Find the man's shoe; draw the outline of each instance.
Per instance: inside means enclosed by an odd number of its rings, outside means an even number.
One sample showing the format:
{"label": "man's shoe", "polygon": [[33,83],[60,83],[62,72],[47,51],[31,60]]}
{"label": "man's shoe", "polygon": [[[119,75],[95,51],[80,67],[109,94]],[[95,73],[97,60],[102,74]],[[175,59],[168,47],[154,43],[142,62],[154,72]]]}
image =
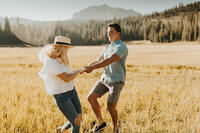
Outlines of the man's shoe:
{"label": "man's shoe", "polygon": [[107,125],[104,121],[103,123],[96,127],[94,131],[96,133],[97,133],[104,130],[104,129]]}

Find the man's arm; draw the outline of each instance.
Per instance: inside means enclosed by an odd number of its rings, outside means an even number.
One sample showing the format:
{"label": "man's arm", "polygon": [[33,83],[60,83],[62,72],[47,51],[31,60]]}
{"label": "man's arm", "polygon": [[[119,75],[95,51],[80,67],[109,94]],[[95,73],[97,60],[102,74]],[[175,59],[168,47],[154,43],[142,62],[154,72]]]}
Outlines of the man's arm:
{"label": "man's arm", "polygon": [[116,54],[112,54],[111,57],[110,57],[106,59],[104,59],[97,63],[93,65],[86,67],[86,68],[85,72],[89,73],[93,71],[95,69],[101,68],[113,63],[114,62],[120,60],[120,57]]}
{"label": "man's arm", "polygon": [[99,56],[95,61],[91,62],[88,66],[92,66],[98,63],[104,59],[104,57],[103,56]]}

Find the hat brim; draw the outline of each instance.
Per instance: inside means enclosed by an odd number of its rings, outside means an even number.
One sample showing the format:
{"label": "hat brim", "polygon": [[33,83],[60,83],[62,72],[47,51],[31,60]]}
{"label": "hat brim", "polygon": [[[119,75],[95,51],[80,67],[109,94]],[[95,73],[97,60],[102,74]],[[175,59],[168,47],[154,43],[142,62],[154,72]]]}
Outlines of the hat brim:
{"label": "hat brim", "polygon": [[49,44],[52,45],[59,46],[63,46],[71,48],[74,48],[74,46],[62,44]]}

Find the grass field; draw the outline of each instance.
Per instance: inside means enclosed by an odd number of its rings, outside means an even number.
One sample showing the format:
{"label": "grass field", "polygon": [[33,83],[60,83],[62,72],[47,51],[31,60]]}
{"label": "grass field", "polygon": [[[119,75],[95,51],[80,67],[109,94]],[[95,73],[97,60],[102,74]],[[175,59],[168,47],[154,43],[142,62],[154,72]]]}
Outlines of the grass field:
{"label": "grass field", "polygon": [[[117,108],[118,108],[120,133],[138,133],[142,132],[147,133],[161,132],[196,133],[200,132],[200,45],[128,45],[129,50],[129,54],[126,65],[127,69],[127,73],[126,84],[122,91]],[[42,66],[38,61],[37,55],[40,48],[0,48],[0,133],[55,133],[57,127],[65,123],[66,119],[56,106],[53,100],[52,96],[47,95],[42,79],[37,74],[40,70]],[[81,75],[75,79],[76,88],[78,92],[82,105],[83,111],[83,121],[81,128],[81,133],[89,133],[91,126],[91,122],[96,119],[94,114],[86,98],[90,90],[102,73],[104,69],[99,69],[90,74],[85,74]],[[73,48],[69,53],[71,68],[74,69],[83,67],[96,58],[101,52],[104,46],[86,47],[80,47]],[[103,133],[110,133],[112,129],[111,119],[106,108],[107,94],[99,99],[102,109],[103,117],[108,124],[108,126]]]}

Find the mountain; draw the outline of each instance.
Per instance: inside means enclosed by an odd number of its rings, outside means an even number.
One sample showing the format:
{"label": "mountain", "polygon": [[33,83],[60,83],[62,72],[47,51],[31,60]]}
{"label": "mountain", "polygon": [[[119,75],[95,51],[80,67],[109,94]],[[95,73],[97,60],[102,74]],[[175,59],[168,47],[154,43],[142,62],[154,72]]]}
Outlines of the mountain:
{"label": "mountain", "polygon": [[[59,22],[66,22],[64,21],[71,22],[78,22],[79,20],[84,21],[86,21],[91,19],[102,20],[110,20],[114,18],[121,18],[137,16],[141,16],[141,14],[136,12],[131,9],[127,10],[120,8],[116,8],[110,7],[106,5],[101,5],[103,6],[91,6],[76,13],[74,13],[72,19],[68,20],[63,20]],[[8,18],[9,20],[10,25],[13,25],[17,23],[17,18],[20,24],[28,25],[31,25],[50,26],[54,23],[56,23],[56,21],[37,21],[31,20],[24,18],[14,17],[10,17],[12,18]],[[4,17],[0,17],[0,24],[4,26],[5,22],[5,18]]]}
{"label": "mountain", "polygon": [[[37,21],[31,20],[24,18],[15,17],[12,17],[8,18],[10,26],[11,25],[13,25],[17,23],[18,20],[20,24],[29,25],[38,25],[42,26],[51,25],[53,23],[55,23],[55,21]],[[0,24],[3,25],[5,24],[5,18],[4,17],[0,17]]]}
{"label": "mountain", "polygon": [[[27,25],[35,23],[35,21],[30,20],[22,18],[19,18],[19,23]],[[10,17],[12,18],[8,18],[10,24],[13,25],[17,22],[17,17]],[[0,22],[3,26],[5,23],[5,18],[4,17],[0,17]]]}
{"label": "mountain", "polygon": [[116,8],[110,7],[106,5],[102,5],[100,6],[91,6],[78,12],[74,14],[73,15],[72,19],[81,20],[97,19],[98,20],[110,20],[114,18],[121,18],[137,16],[141,16],[141,14],[136,12],[132,10],[131,9],[127,10],[120,8]]}

